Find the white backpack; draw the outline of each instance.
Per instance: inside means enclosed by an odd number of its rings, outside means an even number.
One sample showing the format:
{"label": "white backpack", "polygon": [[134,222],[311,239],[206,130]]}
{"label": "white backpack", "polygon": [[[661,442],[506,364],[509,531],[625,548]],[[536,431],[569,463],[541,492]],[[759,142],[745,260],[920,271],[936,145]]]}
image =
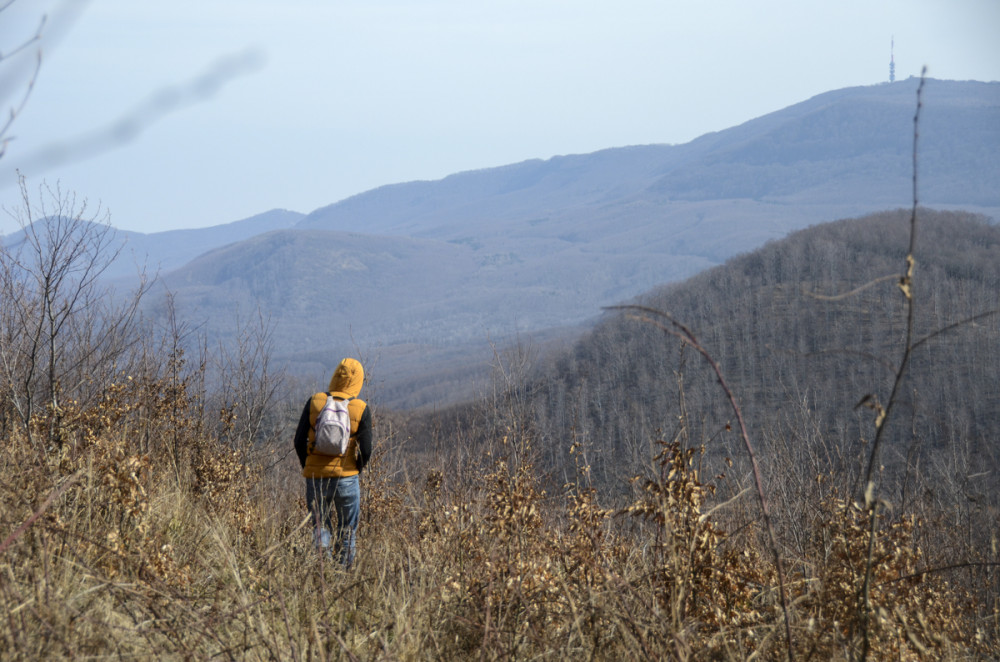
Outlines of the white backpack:
{"label": "white backpack", "polygon": [[351,423],[348,408],[349,399],[344,400],[335,398],[328,394],[326,403],[316,418],[314,443],[313,448],[314,452],[318,454],[336,456],[345,454],[349,444],[351,429]]}

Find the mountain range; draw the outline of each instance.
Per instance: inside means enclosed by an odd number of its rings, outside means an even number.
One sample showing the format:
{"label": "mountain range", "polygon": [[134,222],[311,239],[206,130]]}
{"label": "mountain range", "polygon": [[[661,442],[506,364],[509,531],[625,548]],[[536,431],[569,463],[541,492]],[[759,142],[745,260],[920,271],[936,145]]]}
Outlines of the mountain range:
{"label": "mountain range", "polygon": [[[154,312],[168,289],[182,318],[199,321],[212,340],[229,341],[237,334],[233,319],[262,313],[271,323],[274,356],[294,373],[322,380],[344,354],[358,354],[372,364],[384,403],[412,408],[470,394],[459,385],[488,369],[495,343],[519,337],[546,338],[599,316],[602,307],[627,300],[663,283],[676,282],[806,226],[913,204],[914,116],[919,79],[894,83],[837,90],[681,145],[629,146],[460,173],[438,180],[386,185],[307,213],[275,210],[225,226],[151,234],[123,233],[129,254],[108,273],[126,281],[139,262],[159,271],[158,287],[147,297]],[[928,80],[922,91],[918,148],[918,194],[921,205],[970,211],[1000,219],[1000,83]]]}

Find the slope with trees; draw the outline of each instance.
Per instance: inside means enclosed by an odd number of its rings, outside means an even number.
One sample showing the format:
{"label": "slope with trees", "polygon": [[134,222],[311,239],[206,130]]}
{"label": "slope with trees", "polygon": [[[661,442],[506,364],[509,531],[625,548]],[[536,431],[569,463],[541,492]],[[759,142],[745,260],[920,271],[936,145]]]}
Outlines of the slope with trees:
{"label": "slope with trees", "polygon": [[[680,283],[663,287],[639,298],[636,302],[668,313],[692,329],[720,363],[744,407],[754,436],[782,438],[801,452],[840,458],[849,466],[871,434],[872,415],[867,408],[854,406],[865,396],[883,394],[893,378],[892,367],[899,356],[905,317],[898,285],[899,266],[905,260],[908,212],[902,210],[809,228]],[[904,471],[951,454],[960,442],[975,449],[968,461],[997,463],[990,441],[1000,417],[996,375],[1000,373],[1000,329],[995,311],[1000,309],[1000,230],[974,215],[921,209],[915,291],[917,345],[903,400],[905,406],[894,427],[887,464]],[[732,456],[731,436],[721,430],[733,420],[711,375],[704,370],[691,350],[672,343],[656,327],[614,314],[545,371],[549,377],[531,386],[539,391],[537,409],[542,428],[551,434],[571,428],[605,450],[595,464],[612,475],[642,462],[649,439],[674,433],[680,402],[698,424],[696,438],[714,438]]]}

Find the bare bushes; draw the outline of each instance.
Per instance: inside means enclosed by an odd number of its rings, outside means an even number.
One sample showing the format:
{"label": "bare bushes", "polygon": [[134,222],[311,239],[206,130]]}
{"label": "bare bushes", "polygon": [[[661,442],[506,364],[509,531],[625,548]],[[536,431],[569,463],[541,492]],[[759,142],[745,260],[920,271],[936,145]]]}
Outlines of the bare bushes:
{"label": "bare bushes", "polygon": [[[138,303],[146,291],[145,279],[131,295],[118,296],[99,279],[119,251],[110,226],[58,188],[43,187],[36,207],[22,180],[21,234],[0,249],[0,397],[0,471],[0,532],[0,601],[8,617],[0,628],[0,649],[4,657],[33,659],[108,654],[150,656],[170,645],[188,651],[209,629],[200,630],[184,596],[203,590],[212,577],[253,576],[255,566],[225,564],[259,542],[265,503],[274,510],[281,502],[257,495],[263,471],[246,436],[221,445],[205,407],[204,359],[188,365],[180,324],[159,332],[138,317]],[[273,527],[286,533],[294,528],[279,520]],[[224,547],[224,554],[212,554],[212,544]]]}
{"label": "bare bushes", "polygon": [[[386,474],[400,458],[378,456],[365,474],[365,512],[357,566],[346,574],[312,552],[302,504],[295,494],[270,492],[258,465],[235,463],[231,449],[201,432],[186,441],[205,448],[190,452],[187,469],[176,472],[170,446],[156,443],[141,455],[129,446],[138,407],[81,445],[73,463],[16,472],[28,444],[13,436],[0,452],[4,531],[12,532],[0,552],[0,601],[10,617],[0,623],[0,650],[27,658],[114,653],[129,656],[320,659],[517,658],[544,656],[599,659],[772,659],[786,657],[776,577],[758,527],[732,528],[741,502],[717,503],[714,493],[722,477],[702,478],[699,450],[665,442],[655,471],[638,479],[633,502],[618,510],[602,506],[579,454],[578,478],[553,495],[541,486],[542,476],[529,461],[513,466],[501,440],[481,472],[455,478],[438,469],[425,474],[416,494]],[[987,655],[966,605],[971,597],[947,583],[945,574],[921,571],[921,523],[910,518],[888,523],[878,542],[871,600],[878,614],[871,649],[873,657],[911,659]],[[808,539],[788,576],[796,659],[846,659],[858,653],[860,628],[852,603],[863,582],[866,512],[832,498],[809,520]],[[127,405],[126,388],[114,403]]]}
{"label": "bare bushes", "polygon": [[0,246],[0,297],[4,301],[0,318],[0,377],[5,386],[2,428],[9,428],[12,414],[36,447],[46,443],[62,448],[58,426],[49,428],[46,440],[34,436],[35,416],[58,418],[65,399],[89,404],[99,398],[116,367],[126,368],[137,338],[138,304],[147,287],[144,277],[131,297],[114,298],[99,278],[119,254],[113,231],[101,210],[89,211],[87,201],[77,202],[76,197],[56,187],[42,186],[36,203],[21,177],[22,208],[13,213],[22,228],[17,240]]}
{"label": "bare bushes", "polygon": [[[419,508],[417,529],[402,528],[415,538],[394,550],[409,557],[407,581],[422,588],[412,599],[420,608],[410,612],[420,639],[383,650],[386,655],[432,650],[445,657],[520,658],[548,655],[595,659],[782,659],[851,659],[861,655],[865,627],[870,628],[869,653],[875,659],[953,659],[988,654],[969,594],[939,573],[927,571],[919,540],[922,523],[910,517],[880,523],[870,597],[876,616],[868,625],[856,608],[857,596],[864,587],[869,521],[865,510],[835,496],[820,504],[810,519],[803,552],[790,563],[787,584],[792,617],[793,650],[787,650],[776,574],[760,527],[730,528],[740,501],[718,503],[713,496],[721,476],[705,481],[699,471],[701,452],[673,442],[662,444],[657,473],[640,478],[633,503],[617,511],[603,508],[585,480],[567,485],[558,497],[539,488],[539,476],[529,464],[513,471],[503,457],[480,477],[481,490],[448,492],[439,473],[429,474]],[[373,559],[361,567],[366,574],[385,560]]]}

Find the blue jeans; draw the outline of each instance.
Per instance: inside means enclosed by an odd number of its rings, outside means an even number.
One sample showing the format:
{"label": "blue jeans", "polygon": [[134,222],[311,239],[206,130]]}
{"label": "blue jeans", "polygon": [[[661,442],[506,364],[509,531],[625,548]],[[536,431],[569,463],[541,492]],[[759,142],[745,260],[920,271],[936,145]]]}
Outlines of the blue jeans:
{"label": "blue jeans", "polygon": [[[360,512],[360,488],[358,475],[339,478],[306,478],[306,499],[314,524],[314,539],[317,549],[329,553],[332,539],[334,544],[332,553],[342,565],[349,568],[354,560],[356,548],[356,536]],[[333,521],[334,512],[336,516],[336,526]]]}

